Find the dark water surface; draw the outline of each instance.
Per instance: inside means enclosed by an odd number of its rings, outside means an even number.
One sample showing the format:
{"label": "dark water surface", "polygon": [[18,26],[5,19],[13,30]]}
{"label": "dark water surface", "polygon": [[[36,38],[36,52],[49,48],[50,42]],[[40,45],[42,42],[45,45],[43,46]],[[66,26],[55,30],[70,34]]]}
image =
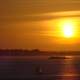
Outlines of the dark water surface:
{"label": "dark water surface", "polygon": [[49,56],[22,56],[18,57],[20,56],[16,57],[6,56],[4,57],[0,57],[0,78],[9,79],[17,79],[21,80],[19,79],[24,80],[22,79],[31,80],[80,80],[80,56],[63,56],[66,58],[54,58],[54,57],[51,59],[49,59]]}

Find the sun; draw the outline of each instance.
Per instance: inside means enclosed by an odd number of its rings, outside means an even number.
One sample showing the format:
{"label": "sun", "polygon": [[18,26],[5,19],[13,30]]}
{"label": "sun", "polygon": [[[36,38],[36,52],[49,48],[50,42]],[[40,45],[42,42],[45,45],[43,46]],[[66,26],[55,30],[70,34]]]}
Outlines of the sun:
{"label": "sun", "polygon": [[63,31],[64,37],[65,37],[69,38],[74,36],[74,31],[73,26],[74,28],[73,23],[69,22],[65,22],[63,26]]}
{"label": "sun", "polygon": [[67,38],[71,38],[75,36],[75,22],[71,19],[65,19],[61,20],[61,21],[59,25],[61,29],[62,35],[63,37]]}

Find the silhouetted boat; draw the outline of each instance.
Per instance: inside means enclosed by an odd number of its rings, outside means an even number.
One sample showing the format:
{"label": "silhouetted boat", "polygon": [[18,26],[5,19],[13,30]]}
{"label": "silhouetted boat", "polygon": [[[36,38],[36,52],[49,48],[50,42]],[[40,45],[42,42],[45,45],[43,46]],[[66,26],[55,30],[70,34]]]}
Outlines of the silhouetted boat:
{"label": "silhouetted boat", "polygon": [[67,57],[63,56],[51,56],[47,59],[69,59]]}

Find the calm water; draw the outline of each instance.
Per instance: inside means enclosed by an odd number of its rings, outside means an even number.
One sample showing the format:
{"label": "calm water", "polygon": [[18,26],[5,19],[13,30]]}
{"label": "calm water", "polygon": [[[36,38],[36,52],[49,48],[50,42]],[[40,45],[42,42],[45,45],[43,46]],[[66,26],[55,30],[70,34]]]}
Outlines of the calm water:
{"label": "calm water", "polygon": [[35,79],[36,80],[40,79],[41,80],[80,80],[80,56],[63,56],[67,58],[65,58],[49,59],[49,56],[24,56],[16,57],[7,56],[3,57],[0,57],[0,78],[6,78],[4,79],[10,78],[8,79],[13,78],[15,79],[16,78],[24,79],[22,78],[29,80],[27,79],[31,80]]}

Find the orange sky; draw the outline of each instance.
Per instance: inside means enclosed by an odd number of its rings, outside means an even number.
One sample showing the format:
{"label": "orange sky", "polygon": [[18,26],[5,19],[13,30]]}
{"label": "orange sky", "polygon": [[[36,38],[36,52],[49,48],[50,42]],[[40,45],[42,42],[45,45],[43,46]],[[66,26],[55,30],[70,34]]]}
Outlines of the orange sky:
{"label": "orange sky", "polygon": [[[78,45],[80,45],[79,41],[79,37],[75,39],[66,39],[60,36],[59,35],[60,30],[58,29],[56,24],[58,24],[58,18],[67,17],[69,16],[70,18],[74,16],[78,24],[79,25],[75,26],[79,28],[80,23],[79,19],[80,21],[80,1],[78,0],[55,0],[57,1],[51,0],[3,0],[1,1],[0,2],[0,48],[13,48],[11,49],[19,48],[17,49],[21,48],[31,49],[37,48],[43,50],[55,50],[59,51],[66,50],[79,50],[80,46]],[[78,36],[79,34],[79,32],[78,30]],[[70,13],[69,14],[69,15],[66,14]]]}

